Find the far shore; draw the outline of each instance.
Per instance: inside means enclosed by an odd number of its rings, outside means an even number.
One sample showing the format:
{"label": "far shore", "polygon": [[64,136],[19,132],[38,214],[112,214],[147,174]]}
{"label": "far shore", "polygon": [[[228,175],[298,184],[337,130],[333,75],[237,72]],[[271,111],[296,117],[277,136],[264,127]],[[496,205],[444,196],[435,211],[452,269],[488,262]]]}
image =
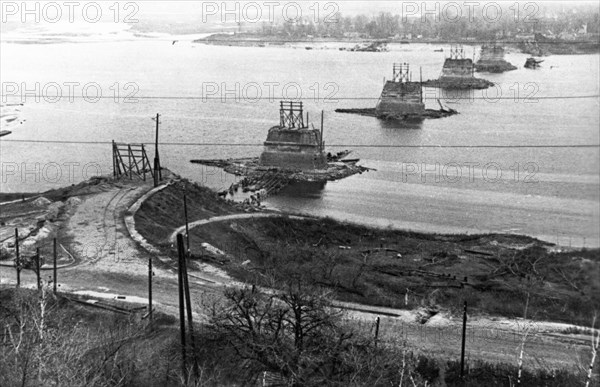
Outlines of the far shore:
{"label": "far shore", "polygon": [[[433,38],[418,38],[414,39],[390,38],[333,37],[288,37],[257,33],[250,33],[245,32],[232,34],[224,33],[216,33],[192,42],[213,45],[252,47],[279,47],[291,44],[304,44],[307,49],[311,49],[313,44],[336,43],[347,45],[352,44],[365,44],[377,41],[392,44],[427,44],[435,46],[447,46],[451,44],[460,44],[468,46],[478,46],[489,43],[489,39],[467,39],[450,41]],[[539,56],[554,55],[578,55],[595,54],[600,52],[600,42],[592,40],[588,41],[574,42],[567,40],[549,40],[538,42],[539,46],[534,52],[525,40],[519,41],[513,39],[509,40],[497,40],[498,44],[521,52]]]}

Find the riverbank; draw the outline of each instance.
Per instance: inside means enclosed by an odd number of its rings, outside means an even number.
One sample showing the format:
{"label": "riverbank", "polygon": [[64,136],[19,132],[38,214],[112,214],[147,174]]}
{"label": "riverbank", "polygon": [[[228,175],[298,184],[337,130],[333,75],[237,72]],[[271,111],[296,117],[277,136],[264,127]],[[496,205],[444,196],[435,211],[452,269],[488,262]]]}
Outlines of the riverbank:
{"label": "riverbank", "polygon": [[[296,276],[333,292],[336,298],[342,301],[404,309],[426,308],[434,315],[442,311],[458,315],[462,309],[462,300],[467,300],[474,314],[500,316],[508,318],[529,317],[537,319],[584,325],[590,322],[589,309],[600,308],[600,277],[591,275],[600,271],[600,250],[566,249],[530,237],[508,234],[454,235],[429,234],[398,230],[373,228],[321,218],[305,218],[281,214],[281,216],[225,220],[198,226],[190,231],[190,250],[195,260],[215,264],[237,280],[268,286],[275,282]],[[183,206],[178,197],[183,189],[196,199],[188,201],[189,220],[194,221],[238,212],[233,206],[206,189],[182,181],[152,196],[135,215],[140,234],[162,248],[165,254],[174,255],[172,242],[168,237],[174,229],[183,224]]]}
{"label": "riverbank", "polygon": [[[337,43],[346,45],[351,44],[367,44],[376,41],[380,41],[390,44],[428,44],[438,46],[448,45],[449,41],[432,38],[425,38],[408,40],[396,38],[381,39],[367,38],[297,37],[281,36],[257,33],[216,33],[200,39],[194,40],[193,43],[198,43],[212,45],[250,47],[271,47],[284,46],[288,44],[302,44],[311,49],[312,45],[328,43],[333,44]],[[586,55],[600,52],[600,44],[597,40],[577,41],[567,41],[559,39],[551,39],[542,37],[539,41],[514,41],[514,38],[503,43],[500,39],[497,43],[521,52],[539,56],[556,55]],[[462,44],[468,46],[481,46],[487,39],[474,40],[470,39],[454,39],[451,44]]]}

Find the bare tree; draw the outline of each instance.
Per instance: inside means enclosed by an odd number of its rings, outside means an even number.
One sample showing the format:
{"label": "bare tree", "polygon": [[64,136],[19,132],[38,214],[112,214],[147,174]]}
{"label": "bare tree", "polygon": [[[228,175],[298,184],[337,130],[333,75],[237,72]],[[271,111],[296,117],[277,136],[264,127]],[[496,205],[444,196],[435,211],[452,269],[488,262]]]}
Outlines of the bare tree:
{"label": "bare tree", "polygon": [[596,312],[592,321],[591,338],[591,349],[592,355],[587,375],[586,387],[589,387],[591,382],[593,369],[595,361],[600,345],[600,331],[596,331],[595,325],[597,317],[597,312]]}
{"label": "bare tree", "polygon": [[335,360],[346,348],[353,334],[339,328],[340,312],[332,308],[327,294],[310,290],[298,281],[293,281],[286,285],[285,290],[280,294],[266,294],[255,288],[230,289],[226,293],[226,306],[213,309],[212,320],[214,328],[227,334],[229,342],[242,359],[252,360],[264,370],[280,374],[294,385],[306,385],[309,380],[326,380],[339,371]]}

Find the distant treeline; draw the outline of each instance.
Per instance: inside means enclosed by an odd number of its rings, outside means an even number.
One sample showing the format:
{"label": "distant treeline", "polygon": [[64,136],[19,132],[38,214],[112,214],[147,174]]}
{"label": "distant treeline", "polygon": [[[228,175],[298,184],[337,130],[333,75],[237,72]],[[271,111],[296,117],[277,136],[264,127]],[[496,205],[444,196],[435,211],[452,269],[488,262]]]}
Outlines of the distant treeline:
{"label": "distant treeline", "polygon": [[344,16],[340,11],[334,16],[317,21],[311,16],[306,16],[300,20],[291,22],[282,19],[272,23],[238,23],[238,31],[259,33],[263,35],[278,36],[294,39],[311,37],[346,38],[351,37],[371,39],[412,38],[455,40],[475,39],[479,40],[508,39],[517,35],[540,33],[557,36],[568,34],[571,39],[575,37],[597,40],[600,27],[598,6],[563,6],[559,8],[541,9],[549,5],[524,6],[504,3],[494,10],[483,7],[459,10],[458,8],[439,6],[435,9],[432,5],[422,17],[413,10],[398,13],[384,12],[371,16],[362,15]]}

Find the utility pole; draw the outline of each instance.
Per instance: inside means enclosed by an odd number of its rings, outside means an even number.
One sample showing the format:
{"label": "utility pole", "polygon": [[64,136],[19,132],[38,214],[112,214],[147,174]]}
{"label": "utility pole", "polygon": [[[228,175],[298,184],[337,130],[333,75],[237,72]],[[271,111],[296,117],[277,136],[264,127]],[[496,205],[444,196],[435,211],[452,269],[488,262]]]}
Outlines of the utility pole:
{"label": "utility pole", "polygon": [[53,240],[53,291],[55,295],[57,292],[57,242],[55,237]]}
{"label": "utility pole", "polygon": [[376,319],[375,334],[375,347],[377,347],[378,341],[379,332],[380,326],[380,318],[379,315]]}
{"label": "utility pole", "polygon": [[152,304],[152,278],[153,274],[152,269],[152,259],[150,256],[148,259],[148,317],[151,324],[152,322],[153,317]]}
{"label": "utility pole", "polygon": [[21,266],[19,252],[19,241],[18,228],[15,228],[15,250],[16,256],[15,260],[17,275],[17,288],[20,287],[20,276]]}
{"label": "utility pole", "polygon": [[[191,252],[190,245],[189,226],[188,221],[187,202],[187,197],[185,193],[184,194],[184,211],[186,230],[187,250],[187,252],[186,257],[189,258],[190,256],[190,250]],[[187,270],[186,273],[187,275]]]}
{"label": "utility pole", "polygon": [[180,332],[182,356],[182,373],[184,380],[188,380],[186,362],[187,358],[186,354],[185,319],[185,312],[184,310],[185,306],[183,286],[183,267],[185,258],[183,238],[181,234],[178,234],[177,237],[178,259],[179,259],[178,270],[178,284],[179,306],[180,328]]}
{"label": "utility pole", "polygon": [[36,255],[35,259],[36,263],[36,269],[37,285],[37,289],[40,290],[41,288],[41,282],[40,263],[40,256],[39,247],[37,247],[36,250]]}
{"label": "utility pole", "polygon": [[115,142],[116,141],[112,140],[112,155],[113,173],[113,178],[116,178],[117,176],[116,165],[117,165],[115,149]]}
{"label": "utility pole", "polygon": [[466,334],[467,312],[467,303],[465,300],[464,302],[463,324],[462,331],[462,338],[461,359],[461,367],[460,376],[462,380],[464,377],[464,368],[465,348]]}
{"label": "utility pole", "polygon": [[323,139],[324,129],[324,112],[322,109],[321,116],[321,129],[320,133],[321,137],[321,152],[325,151],[324,150],[324,143]]}
{"label": "utility pole", "polygon": [[193,356],[194,361],[193,368],[194,375],[196,379],[199,377],[199,371],[196,356],[195,338],[193,325],[193,321],[191,301],[188,278],[186,256],[182,260],[183,282],[185,298],[187,318],[188,318],[188,327],[190,334],[190,338],[191,348]]}
{"label": "utility pole", "polygon": [[154,186],[157,187],[159,182],[157,181],[162,180],[162,176],[161,172],[159,154],[158,146],[159,130],[159,124],[160,114],[157,113],[156,117],[152,119],[156,120],[155,142],[155,150],[154,167],[155,171],[154,176]]}

